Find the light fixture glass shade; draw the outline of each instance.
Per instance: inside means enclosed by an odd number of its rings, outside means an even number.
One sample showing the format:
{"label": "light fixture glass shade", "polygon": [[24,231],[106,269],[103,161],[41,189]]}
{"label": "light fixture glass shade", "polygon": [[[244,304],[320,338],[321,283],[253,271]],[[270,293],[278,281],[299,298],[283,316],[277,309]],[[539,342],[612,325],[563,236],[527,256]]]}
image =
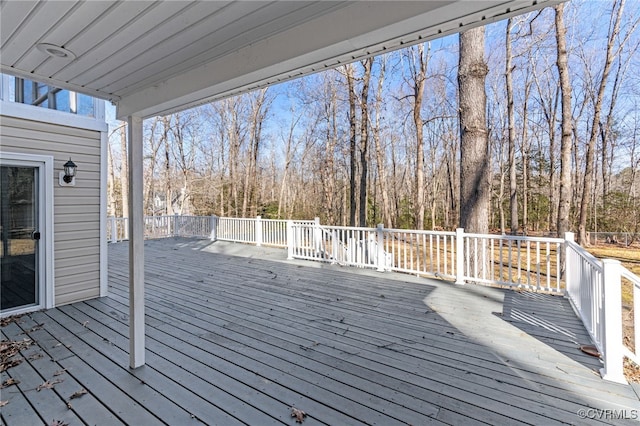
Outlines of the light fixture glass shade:
{"label": "light fixture glass shade", "polygon": [[76,174],[77,165],[70,159],[63,165],[64,171],[64,180],[66,183],[70,183]]}

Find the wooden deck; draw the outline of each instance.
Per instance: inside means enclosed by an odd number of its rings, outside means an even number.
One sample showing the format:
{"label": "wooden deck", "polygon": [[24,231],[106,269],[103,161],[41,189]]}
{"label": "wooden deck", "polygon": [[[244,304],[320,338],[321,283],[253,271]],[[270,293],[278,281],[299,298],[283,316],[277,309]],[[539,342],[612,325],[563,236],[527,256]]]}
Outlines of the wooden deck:
{"label": "wooden deck", "polygon": [[[183,239],[148,240],[145,245],[146,281],[147,366],[132,371],[128,367],[128,314],[127,243],[109,245],[109,297],[27,315],[2,328],[3,340],[33,339],[35,343],[23,351],[24,362],[2,373],[2,382],[12,377],[21,383],[1,389],[2,421],[6,425],[75,424],[109,425],[294,424],[291,406],[308,413],[303,425],[537,424],[620,424],[637,415],[640,403],[634,387],[606,382],[597,375],[598,359],[580,353],[579,344],[591,343],[565,298],[474,286],[457,286],[436,280],[325,264],[285,260],[286,251],[244,245]],[[73,394],[83,389],[88,393],[71,400]],[[37,390],[46,380],[54,386]],[[592,419],[580,418],[580,409],[585,411]]]}

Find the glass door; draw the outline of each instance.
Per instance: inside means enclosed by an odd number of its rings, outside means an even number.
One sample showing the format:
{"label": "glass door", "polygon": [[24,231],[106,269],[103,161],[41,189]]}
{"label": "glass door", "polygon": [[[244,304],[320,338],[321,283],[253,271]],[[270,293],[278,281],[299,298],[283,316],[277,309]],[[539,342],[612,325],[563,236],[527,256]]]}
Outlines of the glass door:
{"label": "glass door", "polygon": [[38,248],[40,236],[39,221],[38,167],[3,165],[0,168],[0,232],[1,236],[0,257],[0,309],[4,312],[41,304],[39,282],[39,269]]}

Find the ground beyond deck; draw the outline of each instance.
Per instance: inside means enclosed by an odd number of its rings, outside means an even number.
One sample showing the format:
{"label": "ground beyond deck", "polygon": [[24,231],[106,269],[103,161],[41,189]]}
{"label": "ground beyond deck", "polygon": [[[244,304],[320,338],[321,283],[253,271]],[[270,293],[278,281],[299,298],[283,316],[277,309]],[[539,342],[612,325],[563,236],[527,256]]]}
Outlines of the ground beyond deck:
{"label": "ground beyond deck", "polygon": [[[451,283],[412,276],[285,259],[286,251],[202,240],[166,239],[145,242],[147,350],[147,365],[134,371],[128,368],[128,247],[126,243],[109,245],[109,297],[26,315],[2,328],[3,340],[33,339],[36,343],[22,352],[25,362],[2,373],[2,381],[13,378],[21,382],[1,390],[2,422],[7,425],[94,424],[100,425],[295,424],[291,407],[307,412],[303,425],[330,424],[422,425],[427,424],[618,424],[637,416],[640,403],[633,387],[603,381],[597,373],[599,360],[581,353],[577,346],[591,342],[565,298]],[[88,393],[71,400],[73,394],[83,389]],[[47,381],[53,387],[36,390]]]}

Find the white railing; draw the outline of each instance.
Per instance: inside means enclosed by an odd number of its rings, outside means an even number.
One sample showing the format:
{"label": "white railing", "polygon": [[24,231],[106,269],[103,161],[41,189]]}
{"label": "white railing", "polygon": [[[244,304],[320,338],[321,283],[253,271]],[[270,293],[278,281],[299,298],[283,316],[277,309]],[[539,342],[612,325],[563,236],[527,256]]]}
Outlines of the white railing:
{"label": "white railing", "polygon": [[[188,216],[171,215],[167,216],[145,216],[144,220],[145,224],[144,230],[145,238],[188,237],[210,237],[213,224],[213,220],[211,216]],[[114,243],[128,239],[128,218],[121,218],[109,217],[107,220],[106,232],[107,230],[107,241]]]}
{"label": "white railing", "polygon": [[498,235],[466,234],[461,228],[454,232],[424,231],[378,228],[366,228],[323,226],[317,223],[292,224],[289,257],[401,272],[452,279],[461,284],[467,281],[563,294],[564,284],[561,277],[561,256],[564,239]]}
{"label": "white railing", "polygon": [[[640,309],[640,278],[614,260],[599,260],[574,242],[572,233],[566,233],[565,239],[465,233],[463,229],[447,232],[386,229],[381,225],[376,228],[363,228],[320,225],[319,218],[312,221],[275,220],[256,218],[227,218],[212,216],[153,216],[145,218],[145,237],[154,238],[177,236],[205,237],[214,241],[219,240],[287,248],[289,259],[305,259],[387,271],[394,271],[449,279],[458,284],[473,282],[529,290],[564,294],[570,301],[604,360],[603,378],[624,383],[623,360],[625,356],[640,364],[640,315],[635,315]],[[625,284],[633,295],[633,336],[623,336],[621,288]],[[127,218],[112,218],[107,219],[107,238],[111,243],[127,239]]]}
{"label": "white railing", "polygon": [[[626,383],[624,372],[624,356],[640,364],[638,348],[640,328],[640,320],[635,316],[636,308],[640,308],[640,278],[623,267],[619,261],[610,259],[599,260],[573,241],[573,234],[567,232],[565,248],[566,261],[565,266],[566,295],[589,333],[603,360],[604,365],[601,371],[602,377],[611,381]],[[623,279],[633,287],[634,343],[631,349],[625,346],[625,336],[623,331],[622,310],[622,291]]]}
{"label": "white railing", "polygon": [[145,238],[162,238],[174,236],[175,226],[175,216],[145,216]]}
{"label": "white railing", "polygon": [[621,266],[620,269],[620,273],[622,281],[622,285],[628,285],[631,289],[630,293],[632,294],[632,304],[628,307],[622,307],[628,309],[623,313],[627,315],[633,314],[633,326],[632,335],[623,335],[623,346],[622,348],[623,354],[640,366],[640,277],[634,274],[626,268]]}
{"label": "white railing", "polygon": [[211,228],[212,220],[211,216],[174,216],[174,230],[173,232],[174,236],[189,237],[208,237],[211,232]]}
{"label": "white railing", "polygon": [[124,218],[108,217],[106,222],[107,240],[110,242],[114,243],[125,240],[128,240],[128,218]]}
{"label": "white railing", "polygon": [[[261,227],[256,234],[261,236],[261,240],[260,244],[276,247],[285,248],[287,247],[287,220],[262,219],[261,223]],[[260,221],[256,220],[256,224]]]}
{"label": "white railing", "polygon": [[516,287],[522,289],[563,293],[564,289],[561,277],[562,255],[562,250],[565,240],[558,238],[548,238],[500,235],[468,234],[463,232],[464,250],[464,279],[475,282],[512,287]]}
{"label": "white railing", "polygon": [[569,241],[566,246],[566,264],[572,266],[566,272],[566,294],[582,321],[600,353],[604,350],[603,346],[604,324],[602,320],[604,312],[603,271],[602,262],[589,253],[576,243]]}
{"label": "white railing", "polygon": [[378,230],[382,235],[382,245],[387,257],[387,269],[393,271],[448,278],[456,278],[456,232],[425,231],[394,229],[385,229],[379,226]]}
{"label": "white railing", "polygon": [[244,243],[257,243],[256,235],[260,235],[256,231],[255,219],[237,218],[226,218],[220,217],[217,222],[216,233],[217,240]]}
{"label": "white railing", "polygon": [[[233,218],[215,217],[215,230],[212,235],[215,234],[215,240],[255,244],[259,246],[264,245],[283,248],[286,248],[288,243],[287,230],[287,220],[263,219],[259,216],[255,218]],[[309,224],[315,223],[312,221],[294,221],[294,223]]]}
{"label": "white railing", "polygon": [[381,243],[376,229],[334,226],[321,226],[318,221],[313,222],[293,222],[290,226],[291,239],[292,243],[289,247],[289,257],[303,259],[329,262],[358,267],[373,267],[383,270],[388,269],[388,260],[383,252]]}

